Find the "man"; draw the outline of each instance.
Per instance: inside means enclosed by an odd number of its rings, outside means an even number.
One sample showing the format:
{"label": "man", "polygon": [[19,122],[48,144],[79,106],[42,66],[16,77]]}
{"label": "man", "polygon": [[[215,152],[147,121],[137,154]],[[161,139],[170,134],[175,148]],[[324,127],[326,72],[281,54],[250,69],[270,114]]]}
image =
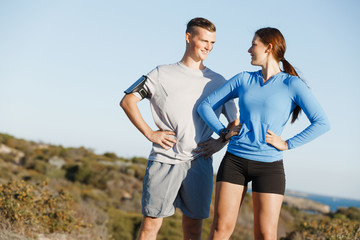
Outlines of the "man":
{"label": "man", "polygon": [[[201,239],[202,219],[207,218],[209,214],[213,185],[213,172],[211,155],[225,146],[226,142],[221,139],[215,140],[211,138],[213,132],[201,119],[197,112],[198,105],[212,92],[221,86],[226,81],[223,77],[203,65],[204,61],[212,49],[215,42],[215,26],[205,18],[194,18],[188,23],[185,37],[186,43],[186,51],[181,61],[174,64],[158,66],[148,74],[137,81],[128,89],[120,104],[131,121],[146,138],[153,143],[143,183],[142,206],[143,219],[139,234],[138,239],[155,239],[165,217],[173,215],[177,206],[183,213],[183,225],[184,239]],[[142,118],[137,103],[144,98],[149,98],[154,120],[159,130],[153,131]],[[224,113],[231,129],[238,121],[236,104],[232,101],[217,109],[216,114]]]}

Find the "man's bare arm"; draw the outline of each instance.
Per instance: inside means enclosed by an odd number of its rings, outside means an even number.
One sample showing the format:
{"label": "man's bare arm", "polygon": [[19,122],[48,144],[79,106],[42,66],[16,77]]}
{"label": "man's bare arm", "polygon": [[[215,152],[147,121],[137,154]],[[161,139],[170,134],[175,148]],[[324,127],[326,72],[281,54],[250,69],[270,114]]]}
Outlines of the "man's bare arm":
{"label": "man's bare arm", "polygon": [[133,94],[126,94],[121,101],[120,105],[130,120],[137,129],[150,141],[154,143],[158,144],[165,149],[171,148],[176,143],[176,139],[172,138],[172,137],[168,135],[175,135],[173,131],[161,130],[153,131],[149,126],[144,120],[141,114],[137,104],[141,100]]}

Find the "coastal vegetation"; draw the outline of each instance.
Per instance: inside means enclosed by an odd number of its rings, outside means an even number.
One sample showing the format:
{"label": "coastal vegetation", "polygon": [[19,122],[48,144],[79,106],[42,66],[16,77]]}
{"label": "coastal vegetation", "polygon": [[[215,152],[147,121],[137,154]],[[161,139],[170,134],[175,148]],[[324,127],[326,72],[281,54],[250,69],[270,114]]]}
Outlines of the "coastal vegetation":
{"label": "coastal vegetation", "polygon": [[[113,153],[96,154],[90,149],[83,147],[76,148],[59,146],[19,139],[7,134],[0,134],[0,239],[87,239],[102,240],[109,239],[130,240],[135,239],[141,222],[141,197],[142,181],[145,171],[147,160],[140,157],[126,158],[120,157]],[[309,213],[291,205],[283,204],[279,224],[279,238],[283,240],[314,239],[360,239],[360,209],[352,207],[339,209],[335,212],[325,213]],[[232,238],[242,240],[253,239],[252,228],[253,221],[251,195],[247,194],[242,206],[235,231]],[[182,240],[181,212],[177,211],[175,215],[164,220],[158,239],[163,240]],[[212,202],[210,217],[204,221],[203,230],[204,239],[208,236],[213,214],[213,200]]]}

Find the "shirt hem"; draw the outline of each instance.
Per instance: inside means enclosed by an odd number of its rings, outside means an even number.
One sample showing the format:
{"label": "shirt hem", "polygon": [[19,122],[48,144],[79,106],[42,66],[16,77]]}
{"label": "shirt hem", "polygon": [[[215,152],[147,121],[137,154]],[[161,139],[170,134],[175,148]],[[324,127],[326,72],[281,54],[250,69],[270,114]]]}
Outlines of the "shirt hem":
{"label": "shirt hem", "polygon": [[273,162],[278,161],[282,159],[283,159],[283,154],[281,154],[274,156],[261,155],[257,155],[246,153],[235,151],[230,150],[232,149],[228,149],[227,151],[232,154],[237,156],[243,158],[250,160],[262,162]]}

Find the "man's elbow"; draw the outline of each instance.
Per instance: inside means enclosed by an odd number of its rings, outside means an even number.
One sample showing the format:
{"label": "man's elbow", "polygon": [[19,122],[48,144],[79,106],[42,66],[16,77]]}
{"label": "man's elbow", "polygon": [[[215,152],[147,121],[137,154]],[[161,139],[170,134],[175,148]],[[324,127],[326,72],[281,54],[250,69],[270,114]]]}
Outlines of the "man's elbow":
{"label": "man's elbow", "polygon": [[119,104],[121,108],[125,110],[128,105],[127,95],[125,95],[121,100]]}
{"label": "man's elbow", "polygon": [[132,94],[126,94],[122,99],[120,102],[120,106],[125,112],[130,111],[135,107],[140,100],[135,96]]}

